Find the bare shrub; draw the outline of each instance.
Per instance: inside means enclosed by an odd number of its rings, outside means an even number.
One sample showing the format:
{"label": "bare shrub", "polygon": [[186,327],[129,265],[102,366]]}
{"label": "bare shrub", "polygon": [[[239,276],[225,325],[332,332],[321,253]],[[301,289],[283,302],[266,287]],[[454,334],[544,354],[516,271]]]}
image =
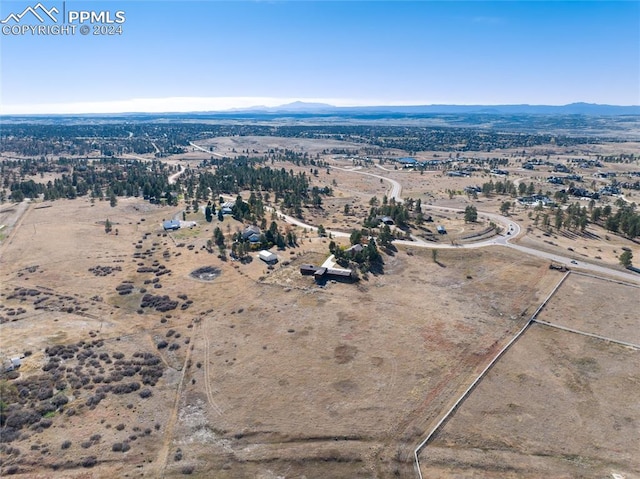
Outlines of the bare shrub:
{"label": "bare shrub", "polygon": [[181,461],[183,457],[182,451],[179,447],[174,454],[174,461],[176,462]]}
{"label": "bare shrub", "polygon": [[97,463],[97,458],[94,456],[89,456],[81,459],[80,463],[82,467],[89,468],[94,467]]}

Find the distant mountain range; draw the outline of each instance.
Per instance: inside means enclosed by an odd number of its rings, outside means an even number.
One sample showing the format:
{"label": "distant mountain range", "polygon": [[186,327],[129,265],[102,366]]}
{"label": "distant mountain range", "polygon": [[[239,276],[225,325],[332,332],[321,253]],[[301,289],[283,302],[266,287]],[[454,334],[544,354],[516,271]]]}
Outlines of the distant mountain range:
{"label": "distant mountain range", "polygon": [[311,103],[299,101],[274,107],[258,106],[227,111],[229,113],[265,113],[280,114],[284,113],[351,114],[378,114],[382,113],[415,115],[434,114],[490,114],[500,115],[509,114],[572,115],[640,115],[640,106],[622,106],[586,103],[573,103],[561,106],[520,104],[516,105],[445,105],[375,106],[340,107],[322,103]]}

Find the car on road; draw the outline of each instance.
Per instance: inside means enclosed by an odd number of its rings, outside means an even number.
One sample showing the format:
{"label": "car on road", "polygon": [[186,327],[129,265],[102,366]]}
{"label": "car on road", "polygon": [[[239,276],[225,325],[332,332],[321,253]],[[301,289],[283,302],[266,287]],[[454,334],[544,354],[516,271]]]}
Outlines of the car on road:
{"label": "car on road", "polygon": [[576,265],[579,263],[577,261],[573,260],[571,260],[571,263]]}

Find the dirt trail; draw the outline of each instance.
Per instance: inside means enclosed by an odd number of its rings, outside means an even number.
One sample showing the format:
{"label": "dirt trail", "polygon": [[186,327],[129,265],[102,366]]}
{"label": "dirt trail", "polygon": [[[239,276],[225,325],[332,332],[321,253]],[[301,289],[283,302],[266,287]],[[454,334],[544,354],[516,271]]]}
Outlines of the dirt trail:
{"label": "dirt trail", "polygon": [[17,232],[22,224],[27,215],[34,207],[34,203],[24,201],[17,205],[18,210],[13,220],[13,224],[7,224],[3,227],[9,230],[9,233],[6,239],[0,245],[0,262],[1,264],[4,253],[8,247],[13,241]]}
{"label": "dirt trail", "polygon": [[190,362],[193,346],[188,348],[185,358],[179,383],[175,395],[174,404],[170,412],[169,418],[167,422],[161,447],[160,448],[155,462],[156,470],[154,477],[165,477],[166,467],[170,449],[174,434],[174,429],[178,418],[178,414],[186,373],[188,368],[187,367]]}
{"label": "dirt trail", "polygon": [[224,411],[215,401],[213,387],[212,389],[210,379],[211,375],[210,370],[210,343],[209,332],[206,327],[207,319],[203,318],[199,325],[202,332],[202,336],[204,343],[204,352],[205,388],[208,401],[213,410],[220,416],[222,415]]}

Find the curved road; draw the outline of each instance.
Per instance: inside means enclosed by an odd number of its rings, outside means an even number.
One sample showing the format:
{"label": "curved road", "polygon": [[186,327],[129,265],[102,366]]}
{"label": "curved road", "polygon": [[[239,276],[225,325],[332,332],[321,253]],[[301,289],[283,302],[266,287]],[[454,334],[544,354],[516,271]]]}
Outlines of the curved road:
{"label": "curved road", "polygon": [[[522,228],[518,223],[510,218],[495,213],[478,211],[478,215],[502,225],[508,234],[495,236],[478,242],[458,245],[444,244],[435,244],[416,238],[412,240],[394,240],[394,244],[417,247],[436,249],[470,249],[494,246],[505,246],[527,254],[572,268],[577,268],[602,275],[608,275],[627,282],[640,283],[640,276],[606,266],[583,262],[576,264],[572,258],[512,243],[511,241],[520,235]],[[368,176],[380,179],[390,184],[388,196],[398,202],[404,201],[401,197],[402,185],[397,181],[382,175],[361,171],[361,169],[346,168],[329,165],[330,168],[346,172]],[[316,232],[318,228],[277,210],[277,214],[287,222]],[[425,205],[426,208],[444,211],[464,212],[463,208],[446,207],[431,205]],[[327,229],[327,233],[331,233],[331,237],[350,237],[350,233]],[[379,165],[375,166],[384,171],[393,172]],[[205,149],[191,142],[192,146],[203,150]],[[273,208],[267,207],[268,210],[273,211]]]}
{"label": "curved road", "polygon": [[[459,248],[470,249],[491,246],[505,246],[516,250],[520,252],[567,266],[603,275],[609,275],[621,280],[636,283],[640,282],[640,276],[609,267],[583,262],[576,264],[572,258],[512,243],[511,240],[519,236],[522,230],[520,225],[510,218],[494,213],[478,211],[478,215],[482,216],[502,225],[509,234],[501,235],[481,241],[462,245],[436,244],[429,243],[419,239],[409,240],[395,240],[394,243],[408,246],[445,249],[455,249]],[[403,201],[401,197],[402,187],[399,182],[384,176],[352,169],[333,166],[329,167],[351,173],[374,177],[390,183],[391,187],[388,196],[399,202]],[[459,212],[464,212],[462,208],[445,207],[430,205],[424,205],[428,208],[438,210],[445,210]],[[293,218],[287,217],[287,221],[307,228],[318,229]],[[350,236],[349,234],[331,230],[332,236],[341,237]],[[376,165],[379,168],[385,171],[392,171]]]}
{"label": "curved road", "polygon": [[[408,245],[417,245],[424,247],[445,249],[466,248],[478,248],[493,245],[505,245],[509,242],[511,238],[517,236],[521,231],[520,225],[508,218],[494,213],[478,212],[479,215],[504,226],[505,231],[509,231],[510,234],[506,236],[500,236],[477,242],[463,245],[437,244],[426,242],[417,238],[413,238],[413,240],[395,240],[394,243]],[[388,194],[388,198],[393,198],[398,204],[404,202],[400,195],[402,191],[402,185],[397,181],[384,176],[352,169],[331,166],[331,168],[351,173],[354,173],[379,178],[391,184]],[[463,212],[464,210],[459,208],[430,205],[423,205],[433,210]],[[388,172],[393,171],[376,164],[376,167]]]}

